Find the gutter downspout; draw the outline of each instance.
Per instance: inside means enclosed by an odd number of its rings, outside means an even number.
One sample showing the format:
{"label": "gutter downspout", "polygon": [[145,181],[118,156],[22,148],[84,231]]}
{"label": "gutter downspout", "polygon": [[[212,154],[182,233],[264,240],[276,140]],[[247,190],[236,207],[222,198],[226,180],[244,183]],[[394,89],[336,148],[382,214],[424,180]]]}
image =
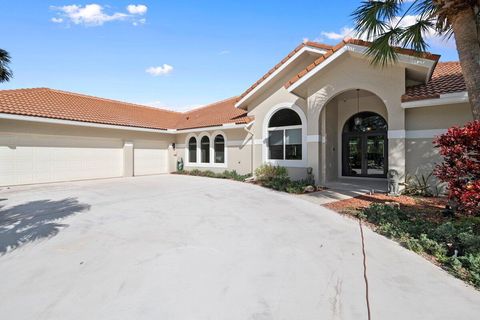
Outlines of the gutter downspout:
{"label": "gutter downspout", "polygon": [[250,167],[251,175],[253,178],[253,162],[254,140],[254,132],[253,132],[249,129],[254,123],[254,121],[252,121],[244,127],[244,129],[249,135],[250,133],[251,141],[251,157],[250,162],[251,160]]}

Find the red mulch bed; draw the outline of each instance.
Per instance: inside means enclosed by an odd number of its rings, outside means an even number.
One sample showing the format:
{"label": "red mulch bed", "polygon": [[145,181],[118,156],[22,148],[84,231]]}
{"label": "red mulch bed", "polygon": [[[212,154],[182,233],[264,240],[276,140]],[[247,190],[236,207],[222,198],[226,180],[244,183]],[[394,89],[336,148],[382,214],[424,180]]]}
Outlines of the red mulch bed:
{"label": "red mulch bed", "polygon": [[411,196],[403,195],[396,197],[389,196],[384,194],[374,194],[372,195],[362,195],[354,198],[338,201],[324,205],[326,207],[338,212],[347,214],[360,209],[368,207],[371,203],[378,203],[395,202],[400,204],[400,208],[406,212],[421,213],[429,220],[438,221],[443,219],[442,211],[447,203],[447,199],[443,197],[429,197]]}

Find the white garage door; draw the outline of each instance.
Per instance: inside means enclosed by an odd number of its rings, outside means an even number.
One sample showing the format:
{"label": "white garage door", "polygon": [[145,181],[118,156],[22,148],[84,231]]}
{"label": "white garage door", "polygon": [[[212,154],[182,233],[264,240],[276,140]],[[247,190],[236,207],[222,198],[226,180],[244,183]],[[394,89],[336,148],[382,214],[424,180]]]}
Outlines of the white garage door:
{"label": "white garage door", "polygon": [[0,138],[0,186],[76,180],[99,178],[118,177],[123,174],[123,145],[122,140],[97,138],[44,135],[18,134],[9,134],[1,133]]}
{"label": "white garage door", "polygon": [[167,160],[168,154],[167,147],[168,147],[166,143],[155,141],[134,141],[134,175],[140,175],[159,174],[168,172],[168,164]]}

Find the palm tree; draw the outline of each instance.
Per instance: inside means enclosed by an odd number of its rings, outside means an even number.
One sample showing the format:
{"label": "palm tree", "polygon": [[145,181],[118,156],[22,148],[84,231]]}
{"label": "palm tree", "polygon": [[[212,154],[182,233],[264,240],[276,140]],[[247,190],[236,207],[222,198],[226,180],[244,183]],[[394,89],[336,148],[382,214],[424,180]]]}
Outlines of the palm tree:
{"label": "palm tree", "polygon": [[397,54],[394,47],[407,48],[422,52],[429,48],[425,36],[430,32],[446,37],[454,37],[468,93],[474,120],[480,120],[480,0],[364,0],[361,4],[352,14],[355,24],[355,30],[358,36],[372,40],[372,44],[367,51],[372,57],[372,63],[384,66],[397,60]]}
{"label": "palm tree", "polygon": [[10,56],[8,52],[2,49],[0,49],[0,83],[8,81],[12,78],[13,74],[11,70],[8,65],[11,61],[11,60]]}

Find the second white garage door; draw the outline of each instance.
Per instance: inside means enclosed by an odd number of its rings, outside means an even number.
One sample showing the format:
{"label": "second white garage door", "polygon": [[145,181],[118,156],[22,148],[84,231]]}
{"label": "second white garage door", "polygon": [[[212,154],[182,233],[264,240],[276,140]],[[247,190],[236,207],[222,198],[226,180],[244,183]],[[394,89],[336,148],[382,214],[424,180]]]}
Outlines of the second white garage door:
{"label": "second white garage door", "polygon": [[134,175],[138,176],[139,175],[160,174],[168,172],[168,144],[161,142],[155,141],[151,141],[142,140],[134,142]]}

